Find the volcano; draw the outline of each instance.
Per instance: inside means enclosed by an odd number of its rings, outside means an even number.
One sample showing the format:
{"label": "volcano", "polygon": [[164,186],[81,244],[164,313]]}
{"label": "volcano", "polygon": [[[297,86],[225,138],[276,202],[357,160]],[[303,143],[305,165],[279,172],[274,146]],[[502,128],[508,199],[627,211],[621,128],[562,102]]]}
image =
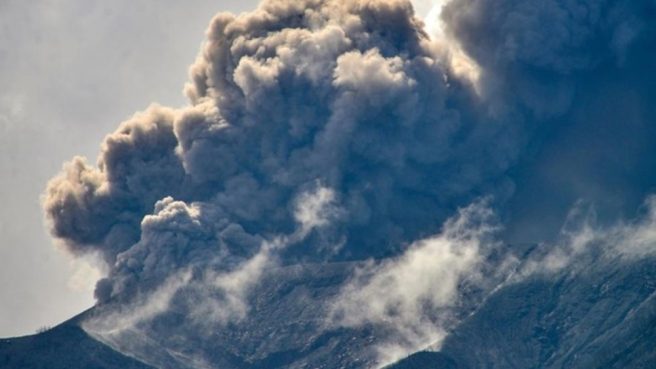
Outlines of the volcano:
{"label": "volcano", "polygon": [[[653,348],[656,337],[656,258],[629,264],[614,260],[610,268],[607,261],[591,256],[581,261],[577,267],[554,276],[537,276],[521,282],[507,284],[487,297],[484,302],[451,331],[437,351],[420,351],[387,366],[388,369],[517,368],[648,368],[656,366],[656,353]],[[158,332],[121,332],[122,337],[85,331],[85,322],[92,321],[99,307],[90,310],[60,325],[38,335],[0,340],[0,364],[6,369],[55,368],[135,368],[223,368],[236,369],[259,368],[369,368],[377,365],[368,348],[385,334],[374,327],[324,330],[316,319],[321,300],[331,299],[354,266],[350,264],[332,265],[293,266],[276,271],[275,282],[258,287],[254,312],[245,322],[214,333],[211,345],[212,355],[202,362],[193,359],[195,352],[186,345],[176,347],[175,336],[177,319],[185,319],[169,314],[162,323],[171,336],[164,337]]]}
{"label": "volcano", "polygon": [[51,234],[71,257],[94,257],[105,272],[93,291],[97,302],[92,310],[41,335],[1,341],[2,367],[48,366],[77,367],[147,366],[161,369],[326,368],[654,368],[655,361],[656,217],[656,72],[656,3],[652,0],[453,0],[437,3],[428,27],[408,0],[265,0],[253,11],[240,14],[220,13],[213,17],[184,89],[189,104],[175,109],[154,104],[123,122],[103,140],[96,164],[75,156],[47,185],[42,204]]}

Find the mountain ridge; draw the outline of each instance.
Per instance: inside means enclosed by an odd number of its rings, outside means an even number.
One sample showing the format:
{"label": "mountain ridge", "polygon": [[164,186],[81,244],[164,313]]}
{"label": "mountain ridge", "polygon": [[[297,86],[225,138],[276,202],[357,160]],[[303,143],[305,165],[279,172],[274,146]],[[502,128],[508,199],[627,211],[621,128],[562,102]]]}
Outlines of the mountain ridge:
{"label": "mountain ridge", "polygon": [[[475,312],[465,319],[446,337],[439,352],[420,351],[384,368],[389,369],[469,369],[478,368],[501,369],[522,367],[539,369],[652,368],[656,366],[656,354],[650,344],[656,341],[656,257],[630,261],[592,255],[578,260],[576,265],[553,274],[536,274],[523,280],[509,283],[489,296]],[[175,347],[165,340],[162,349],[172,358],[163,365],[148,365],[134,358],[140,356],[114,349],[83,330],[81,322],[99,312],[97,306],[45,332],[35,335],[0,340],[0,367],[8,369],[66,368],[129,369],[222,367],[239,368],[370,368],[376,365],[361,354],[375,341],[376,333],[367,327],[332,330],[319,335],[309,332],[309,336],[286,336],[283,332],[273,339],[268,335],[303,323],[303,316],[312,310],[310,296],[320,300],[332,295],[342,285],[353,265],[320,265],[285,267],[258,291],[264,296],[254,308],[255,319],[240,328],[248,328],[249,332],[224,332],[226,338],[237,339],[232,346],[218,341],[223,357],[199,366],[176,354]],[[283,324],[277,329],[263,318],[267,316]],[[251,347],[238,350],[240,343]],[[253,342],[242,334],[252,335]]]}
{"label": "mountain ridge", "polygon": [[91,312],[92,308],[48,330],[32,335],[0,339],[0,367],[4,369],[72,369],[78,368],[93,369],[156,369],[152,367],[112,349],[106,345],[94,339],[81,328],[81,321]]}

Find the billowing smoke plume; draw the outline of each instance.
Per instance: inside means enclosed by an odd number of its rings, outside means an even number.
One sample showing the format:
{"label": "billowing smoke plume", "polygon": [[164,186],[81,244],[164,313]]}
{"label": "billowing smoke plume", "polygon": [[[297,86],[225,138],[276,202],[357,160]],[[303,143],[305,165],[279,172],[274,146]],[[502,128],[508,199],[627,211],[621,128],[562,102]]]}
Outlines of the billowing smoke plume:
{"label": "billowing smoke plume", "polygon": [[570,207],[579,199],[595,203],[600,220],[607,223],[620,216],[631,217],[646,195],[654,191],[656,180],[656,145],[652,139],[656,134],[656,112],[653,101],[656,91],[656,82],[652,66],[656,61],[656,54],[651,51],[656,42],[656,28],[653,20],[656,13],[656,4],[650,0],[626,1],[590,0],[575,2],[561,0],[533,1],[501,0],[497,1],[461,0],[448,2],[442,11],[445,30],[481,68],[479,88],[493,113],[515,113],[524,118],[523,128],[530,133],[528,146],[520,156],[521,160],[511,171],[517,190],[505,211],[511,219],[508,223],[510,238],[521,241],[534,242],[556,234]]}
{"label": "billowing smoke plume", "polygon": [[[99,254],[110,268],[95,290],[99,301],[109,312],[91,325],[101,338],[121,349],[139,346],[143,352],[163,352],[146,360],[167,368],[168,352],[178,352],[174,362],[238,367],[237,358],[270,366],[274,349],[305,354],[328,342],[346,352],[339,360],[347,366],[377,363],[363,348],[390,333],[404,353],[438,341],[459,317],[454,308],[472,308],[461,295],[463,286],[490,292],[519,254],[489,237],[491,210],[477,203],[441,226],[458,209],[488,195],[506,227],[504,238],[537,242],[557,234],[568,208],[579,198],[599,203],[601,218],[633,209],[656,183],[655,103],[655,25],[656,4],[652,1],[516,1],[452,0],[442,7],[439,39],[431,38],[407,0],[265,0],[256,11],[239,15],[220,13],[211,22],[202,51],[190,70],[191,81],[185,89],[191,105],[177,110],[154,105],[125,122],[105,139],[96,167],[77,157],[48,186],[43,204],[54,233],[74,255]],[[294,320],[267,306],[279,295],[317,310],[296,310]],[[164,328],[174,324],[180,337],[203,337],[192,349],[166,336]],[[350,346],[333,338],[340,329],[362,329]],[[134,320],[115,319],[114,305],[127,309]],[[213,329],[234,323],[238,337]],[[252,322],[273,317],[280,319],[265,329]],[[363,259],[391,257],[387,262],[359,265]],[[311,284],[325,296],[303,290],[302,283]],[[360,311],[369,295],[378,305]],[[166,350],[152,346],[153,337],[161,337]],[[331,354],[321,351],[313,357],[319,363]],[[337,262],[314,270],[307,264]],[[265,342],[272,335],[292,338]]]}
{"label": "billowing smoke plume", "polygon": [[155,276],[199,262],[253,256],[265,238],[295,231],[294,203],[319,184],[334,192],[336,211],[328,230],[311,235],[302,249],[289,251],[291,257],[310,259],[348,259],[395,254],[404,245],[438,230],[441,222],[458,206],[485,192],[506,196],[509,184],[503,175],[516,154],[512,128],[493,120],[480,122],[469,85],[450,80],[448,67],[440,63],[410,4],[404,1],[291,2],[269,1],[254,12],[238,16],[219,14],[210,25],[207,44],[191,70],[192,83],[185,88],[193,105],[177,111],[155,105],[126,122],[104,142],[97,167],[89,166],[80,158],[67,165],[64,173],[49,184],[45,206],[55,234],[75,253],[98,251],[112,267],[109,279],[101,282],[97,291],[102,302]]}

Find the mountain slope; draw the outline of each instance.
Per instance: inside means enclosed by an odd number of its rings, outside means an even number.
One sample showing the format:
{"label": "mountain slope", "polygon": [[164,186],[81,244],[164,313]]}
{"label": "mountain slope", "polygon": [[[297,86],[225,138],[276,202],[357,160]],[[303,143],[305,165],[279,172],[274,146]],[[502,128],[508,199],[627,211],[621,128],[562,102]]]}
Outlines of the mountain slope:
{"label": "mountain slope", "polygon": [[[179,292],[180,300],[172,299],[166,310],[151,318],[145,319],[124,329],[113,329],[122,325],[119,319],[103,317],[111,316],[111,305],[96,309],[85,327],[95,338],[118,351],[127,353],[153,366],[164,369],[220,368],[225,369],[260,368],[264,369],[281,368],[367,368],[372,366],[376,355],[370,348],[380,336],[370,327],[350,328],[327,324],[326,319],[331,301],[337,296],[357,265],[353,263],[325,263],[287,266],[270,270],[265,278],[250,290],[247,313],[224,324],[214,314],[223,313],[227,310],[226,306],[218,306],[213,310],[205,309],[201,319],[193,319],[199,315],[188,311],[187,300],[195,301],[200,304],[194,291]],[[110,324],[95,324],[95,319],[104,320]],[[100,326],[109,326],[110,330],[95,329]],[[108,315],[102,309],[109,309]]]}
{"label": "mountain slope", "polygon": [[[508,285],[490,296],[478,310],[459,325],[445,340],[441,352],[418,352],[387,368],[392,369],[478,369],[533,368],[538,369],[655,368],[656,362],[656,259],[648,258],[628,263],[621,259],[612,260],[591,256],[578,261],[575,266],[554,274],[538,274],[523,281]],[[0,367],[4,369],[61,368],[133,369],[164,368],[372,368],[371,357],[366,354],[368,347],[377,341],[378,334],[367,327],[319,329],[321,312],[316,311],[317,303],[335,295],[354,265],[340,264],[284,267],[255,291],[258,296],[248,318],[240,323],[214,333],[206,343],[190,334],[187,338],[197,340],[180,346],[180,335],[167,337],[156,327],[125,332],[114,341],[104,340],[104,344],[91,337],[80,327],[83,320],[98,313],[98,309],[87,312],[46,332],[32,336],[0,340]],[[165,325],[182,334],[189,328],[175,314],[161,318]],[[153,365],[148,365],[117,352],[127,352]],[[197,366],[194,357],[203,357],[205,365]]]}
{"label": "mountain slope", "polygon": [[421,351],[409,356],[402,360],[385,368],[386,369],[458,369],[460,368],[454,360],[444,353],[438,352],[431,352]]}
{"label": "mountain slope", "polygon": [[[656,260],[651,258],[629,263],[619,259],[608,261],[592,257],[574,267],[574,271],[566,271],[554,276],[533,277],[525,281],[505,287],[489,298],[483,306],[446,338],[440,353],[422,353],[423,368],[443,368],[440,364],[446,356],[454,361],[454,369],[496,369],[517,368],[558,369],[656,368],[656,273]],[[417,357],[412,356],[391,367],[395,369],[420,367],[413,364]]]}
{"label": "mountain slope", "polygon": [[5,339],[0,339],[0,368],[7,369],[111,369],[117,368],[126,369],[154,369],[149,366],[115,351],[109,347],[95,340],[80,328],[79,324],[84,314],[82,314],[48,331],[35,335]]}

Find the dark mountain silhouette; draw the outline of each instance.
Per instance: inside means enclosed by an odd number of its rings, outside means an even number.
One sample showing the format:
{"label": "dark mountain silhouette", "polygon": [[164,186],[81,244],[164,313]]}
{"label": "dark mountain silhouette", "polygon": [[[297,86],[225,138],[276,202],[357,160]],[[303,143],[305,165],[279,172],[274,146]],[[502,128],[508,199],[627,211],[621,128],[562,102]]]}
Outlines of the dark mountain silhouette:
{"label": "dark mountain silhouette", "polygon": [[35,335],[14,338],[0,339],[0,368],[7,369],[74,369],[78,368],[93,369],[153,369],[152,367],[126,356],[95,340],[86,333],[80,326],[81,321],[87,313],[87,311],[53,328]]}
{"label": "dark mountain silhouette", "polygon": [[595,369],[622,368],[656,368],[656,272],[656,263],[653,257],[629,265],[618,259],[611,265],[591,256],[572,270],[563,272],[555,278],[534,277],[502,289],[490,297],[478,311],[458,327],[445,341],[439,353],[424,352],[413,355],[390,367],[390,369],[435,368],[477,369],[482,368],[549,368]]}
{"label": "dark mountain silhouette", "polygon": [[[581,259],[578,265],[550,276],[535,275],[521,282],[511,283],[492,294],[478,310],[462,322],[444,341],[441,352],[418,352],[386,368],[390,369],[559,368],[656,368],[656,352],[653,345],[656,340],[656,260],[652,257],[628,264],[621,259],[610,260],[592,255]],[[120,353],[89,336],[80,326],[83,319],[94,311],[90,310],[52,329],[36,335],[0,340],[0,367],[4,369],[60,368],[143,369],[152,367]],[[326,339],[317,339],[309,350],[272,351],[259,361],[253,361],[248,358],[224,358],[218,362],[229,360],[236,367],[261,368],[314,367],[318,353],[332,351],[333,355],[320,355],[322,368],[357,368],[357,364],[343,360],[349,350],[363,350],[361,345],[349,348],[348,342],[359,342],[358,329],[335,331]],[[301,289],[318,295],[334,293],[334,287],[326,288],[324,283],[339,285],[341,278],[314,278],[303,273],[289,273],[289,281],[280,278],[272,284],[285,287],[268,289],[267,305],[277,307],[257,312],[259,324],[250,328],[266,331],[268,325],[282,324],[285,319],[293,322],[303,302],[291,298]],[[295,338],[281,336],[274,339],[280,345],[296,346]]]}

